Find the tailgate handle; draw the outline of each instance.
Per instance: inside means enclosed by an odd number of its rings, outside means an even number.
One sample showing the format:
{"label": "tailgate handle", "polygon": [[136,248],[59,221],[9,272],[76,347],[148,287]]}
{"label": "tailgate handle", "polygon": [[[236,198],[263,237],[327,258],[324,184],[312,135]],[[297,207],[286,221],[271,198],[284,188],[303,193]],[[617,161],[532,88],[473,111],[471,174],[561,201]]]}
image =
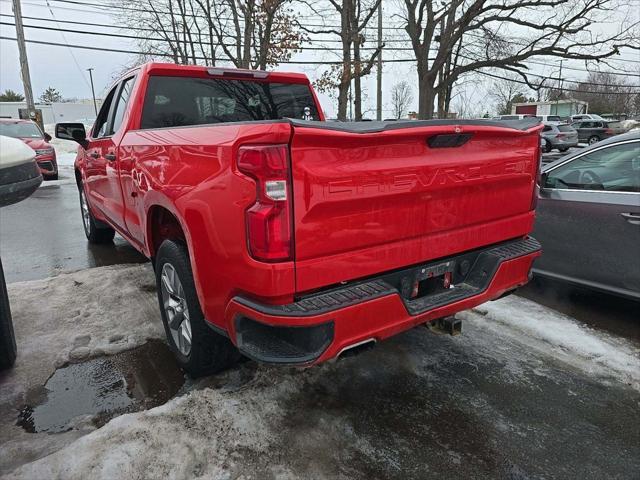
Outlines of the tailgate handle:
{"label": "tailgate handle", "polygon": [[620,213],[620,214],[625,220],[631,224],[638,225],[640,225],[640,213]]}
{"label": "tailgate handle", "polygon": [[472,133],[458,133],[456,134],[440,134],[432,136],[427,139],[427,143],[430,148],[454,148],[459,147],[465,144],[472,137]]}

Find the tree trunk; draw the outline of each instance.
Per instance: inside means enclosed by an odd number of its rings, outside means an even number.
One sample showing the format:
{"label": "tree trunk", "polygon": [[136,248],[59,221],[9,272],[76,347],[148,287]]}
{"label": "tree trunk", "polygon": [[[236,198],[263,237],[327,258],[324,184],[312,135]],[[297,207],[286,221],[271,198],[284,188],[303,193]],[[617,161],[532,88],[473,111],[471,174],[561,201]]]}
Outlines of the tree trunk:
{"label": "tree trunk", "polygon": [[360,39],[356,38],[354,41],[354,62],[355,92],[354,99],[355,121],[362,121],[362,97],[361,84],[360,43],[359,45]]}
{"label": "tree trunk", "polygon": [[436,94],[434,87],[434,78],[427,75],[420,75],[418,84],[419,96],[419,104],[418,119],[429,119],[433,118],[434,110],[434,102]]}

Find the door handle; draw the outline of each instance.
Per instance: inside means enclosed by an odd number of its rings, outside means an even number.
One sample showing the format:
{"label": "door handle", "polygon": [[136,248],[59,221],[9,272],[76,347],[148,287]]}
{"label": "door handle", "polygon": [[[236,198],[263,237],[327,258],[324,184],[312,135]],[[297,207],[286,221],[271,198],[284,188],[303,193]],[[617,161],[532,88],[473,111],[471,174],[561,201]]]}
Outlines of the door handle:
{"label": "door handle", "polygon": [[628,222],[634,225],[639,225],[640,227],[640,213],[620,213],[621,216]]}
{"label": "door handle", "polygon": [[100,156],[98,152],[94,151],[95,152],[90,153],[90,156],[95,159],[99,158],[99,156]]}
{"label": "door handle", "polygon": [[109,161],[115,161],[116,159],[116,155],[111,153],[107,153],[109,154],[105,154],[105,158]]}

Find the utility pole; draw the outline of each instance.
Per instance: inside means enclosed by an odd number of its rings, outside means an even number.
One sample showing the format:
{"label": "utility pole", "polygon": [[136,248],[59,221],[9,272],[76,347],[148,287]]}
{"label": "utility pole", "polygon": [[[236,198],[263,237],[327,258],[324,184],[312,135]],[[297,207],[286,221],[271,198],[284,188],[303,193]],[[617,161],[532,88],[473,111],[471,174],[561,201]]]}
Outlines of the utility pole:
{"label": "utility pole", "polygon": [[94,89],[94,85],[92,75],[93,67],[87,69],[88,73],[89,72],[91,88],[93,100],[95,114],[97,118],[98,111],[97,113],[97,107]]}
{"label": "utility pole", "polygon": [[26,102],[29,118],[35,118],[36,114],[34,100],[31,83],[27,55],[21,9],[20,0],[13,0],[13,5],[14,19],[16,30],[16,36],[19,53],[19,58],[21,70],[21,74]]}
{"label": "utility pole", "polygon": [[378,56],[377,67],[377,99],[376,118],[378,121],[382,120],[382,51],[382,0],[380,0],[378,11],[378,48],[380,51]]}
{"label": "utility pole", "polygon": [[562,69],[563,65],[563,61],[561,58],[560,62],[559,77],[559,91],[556,97],[556,110],[555,115],[559,115],[558,111],[560,98],[562,95],[563,86]]}

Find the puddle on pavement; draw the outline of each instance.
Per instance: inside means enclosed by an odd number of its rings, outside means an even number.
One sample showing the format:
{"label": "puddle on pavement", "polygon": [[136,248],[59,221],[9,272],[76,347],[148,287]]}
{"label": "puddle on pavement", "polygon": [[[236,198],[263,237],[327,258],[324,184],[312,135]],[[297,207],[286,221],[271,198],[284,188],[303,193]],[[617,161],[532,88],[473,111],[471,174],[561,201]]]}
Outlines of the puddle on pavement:
{"label": "puddle on pavement", "polygon": [[74,419],[89,415],[94,426],[100,427],[116,416],[126,413],[152,408],[164,404],[178,392],[186,379],[177,365],[167,345],[160,341],[151,341],[140,347],[111,356],[97,358],[57,369],[44,386],[28,395],[28,404],[20,411],[18,424],[30,433],[43,432],[55,433],[71,430]]}

